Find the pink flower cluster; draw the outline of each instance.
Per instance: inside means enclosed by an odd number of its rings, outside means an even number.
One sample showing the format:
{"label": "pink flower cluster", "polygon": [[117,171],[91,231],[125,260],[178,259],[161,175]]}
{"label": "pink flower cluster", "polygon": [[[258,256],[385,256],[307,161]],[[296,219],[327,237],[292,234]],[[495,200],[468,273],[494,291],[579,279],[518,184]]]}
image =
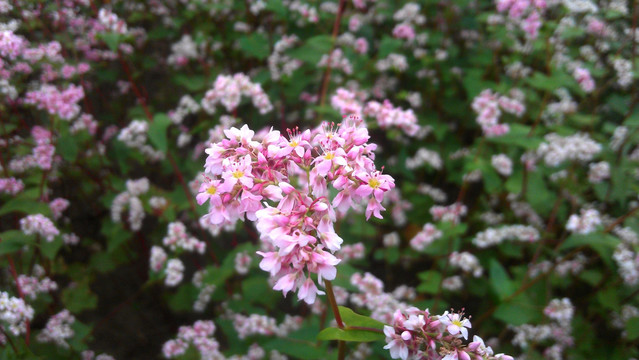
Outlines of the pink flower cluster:
{"label": "pink flower cluster", "polygon": [[357,94],[348,90],[340,87],[331,98],[331,105],[336,109],[340,111],[342,115],[347,115],[360,116],[365,115],[375,118],[379,126],[383,129],[396,127],[404,131],[407,135],[412,137],[417,136],[421,128],[418,123],[418,120],[412,109],[404,110],[398,107],[394,107],[390,100],[385,100],[381,103],[374,101],[370,101],[363,105],[363,99],[358,98]]}
{"label": "pink flower cluster", "polygon": [[[335,232],[333,226],[337,213],[341,214],[363,202],[367,203],[365,212],[367,219],[372,215],[381,219],[380,211],[385,210],[381,203],[385,193],[394,187],[394,179],[376,170],[373,160],[376,145],[368,143],[369,135],[361,120],[356,117],[350,117],[338,126],[326,124],[312,131],[289,131],[289,139],[272,130],[265,134],[261,142],[254,140],[254,132],[246,126],[224,130],[227,138],[210,146],[206,151],[205,174],[208,178],[203,183],[196,198],[200,205],[209,200],[210,210],[203,220],[214,225],[231,223],[244,218],[255,221],[267,251],[257,253],[264,257],[259,266],[277,279],[274,288],[285,293],[298,289],[298,297],[311,305],[319,292],[310,274],[318,274],[318,282],[335,279],[338,260],[332,253],[338,250],[343,241]],[[332,201],[328,186],[329,182],[337,192]],[[269,200],[274,206],[262,202]]]}
{"label": "pink flower cluster", "polygon": [[219,75],[213,84],[213,88],[206,92],[204,99],[202,101],[202,106],[208,113],[213,113],[217,104],[222,104],[229,112],[233,111],[239,106],[242,95],[246,96],[251,98],[254,106],[258,109],[261,114],[265,114],[271,111],[273,107],[268,97],[262,88],[260,84],[256,84],[251,82],[249,77],[241,73],[238,73],[232,76]]}
{"label": "pink flower cluster", "polygon": [[589,93],[593,91],[595,87],[595,83],[591,75],[589,70],[581,67],[577,67],[572,74],[584,92]]}
{"label": "pink flower cluster", "polygon": [[513,99],[494,93],[489,89],[484,89],[473,101],[472,108],[478,115],[476,122],[482,127],[485,136],[491,137],[504,135],[510,131],[508,124],[500,124],[499,119],[501,115],[501,110],[515,115],[519,117],[525,112],[525,106],[519,100]]}
{"label": "pink flower cluster", "polygon": [[45,272],[41,265],[35,264],[33,272],[34,276],[29,276],[22,274],[18,275],[17,282],[24,296],[28,296],[34,301],[39,293],[46,293],[50,291],[54,291],[58,289],[58,286],[56,282],[45,276]]}
{"label": "pink flower cluster", "polygon": [[30,131],[36,145],[32,150],[32,153],[25,156],[15,158],[10,161],[9,166],[10,169],[15,172],[23,172],[35,167],[39,167],[43,170],[50,170],[53,163],[53,156],[55,152],[55,146],[51,145],[52,140],[52,136],[51,132],[39,126],[34,126]]}
{"label": "pink flower cluster", "polygon": [[495,355],[491,347],[485,345],[483,340],[477,336],[473,336],[473,341],[466,346],[462,343],[461,338],[468,339],[468,329],[472,327],[469,319],[464,317],[462,313],[451,313],[447,311],[439,316],[431,316],[427,308],[423,311],[411,306],[404,312],[397,310],[393,317],[392,326],[383,326],[387,344],[384,348],[389,350],[392,358],[406,360],[410,358],[421,358],[451,360],[487,360],[491,359],[514,360],[512,356],[501,354]]}
{"label": "pink flower cluster", "polygon": [[32,215],[29,215],[21,219],[20,222],[21,229],[24,234],[29,235],[37,234],[45,238],[49,242],[53,241],[55,236],[59,235],[60,233],[51,220],[41,214],[36,214]]}
{"label": "pink flower cluster", "polygon": [[180,249],[191,252],[196,251],[201,254],[203,254],[206,248],[206,243],[198,240],[196,238],[189,235],[184,224],[178,221],[169,224],[167,236],[164,237],[163,242],[164,245],[173,251]]}
{"label": "pink flower cluster", "polygon": [[61,91],[53,85],[42,85],[39,90],[31,91],[27,92],[24,103],[36,105],[37,108],[47,110],[49,114],[58,116],[64,120],[70,120],[79,114],[81,109],[77,103],[85,97],[83,87],[71,84],[65,89]]}
{"label": "pink flower cluster", "polygon": [[24,188],[24,183],[19,179],[13,177],[8,178],[0,178],[0,193],[4,193],[12,195],[15,195],[21,192]]}
{"label": "pink flower cluster", "polygon": [[39,342],[43,342],[47,343],[52,342],[62,347],[67,348],[70,346],[66,341],[74,336],[74,331],[71,327],[75,321],[75,317],[66,309],[53,316],[47,321],[45,328],[39,333],[37,338]]}
{"label": "pink flower cluster", "polygon": [[170,340],[164,343],[162,350],[164,357],[169,359],[178,357],[184,354],[189,347],[189,345],[193,345],[198,351],[203,359],[224,358],[219,351],[219,344],[213,336],[216,329],[215,324],[211,321],[198,320],[191,326],[181,326],[178,331],[178,335],[176,339]]}
{"label": "pink flower cluster", "polygon": [[[510,19],[520,23],[521,29],[525,31],[531,39],[536,39],[539,33],[539,29],[542,25],[540,13],[546,9],[547,5],[545,0],[496,0],[497,11],[502,12],[507,11]],[[527,14],[529,15],[525,18],[522,18]]]}

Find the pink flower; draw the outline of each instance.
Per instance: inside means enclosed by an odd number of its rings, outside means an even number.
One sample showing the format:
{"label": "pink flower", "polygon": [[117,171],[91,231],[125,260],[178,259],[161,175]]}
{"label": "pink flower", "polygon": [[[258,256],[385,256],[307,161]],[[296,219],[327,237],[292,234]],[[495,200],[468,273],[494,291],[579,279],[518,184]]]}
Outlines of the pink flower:
{"label": "pink flower", "polygon": [[196,199],[199,205],[203,205],[206,201],[210,201],[210,204],[214,206],[219,206],[222,202],[220,195],[220,187],[221,181],[217,180],[203,182],[200,186]]}
{"label": "pink flower", "polygon": [[330,150],[324,152],[322,156],[315,159],[316,164],[316,168],[319,176],[326,176],[330,170],[331,171],[334,166],[346,166],[347,164],[345,157],[346,155],[342,148],[339,148],[331,152]]}
{"label": "pink flower", "polygon": [[394,29],[392,33],[394,37],[402,39],[413,40],[415,37],[415,32],[412,26],[408,24],[397,24]]}
{"label": "pink flower", "polygon": [[390,352],[391,358],[395,359],[400,358],[403,360],[407,359],[409,354],[408,347],[405,342],[400,335],[396,334],[395,330],[392,326],[384,325],[384,334],[386,335],[386,339],[387,345],[384,346],[384,349],[388,349]]}
{"label": "pink flower", "polygon": [[313,280],[309,277],[301,286],[298,292],[298,299],[303,300],[308,304],[314,304],[317,294],[323,295],[324,293],[317,288]]}
{"label": "pink flower", "polygon": [[447,330],[451,335],[455,335],[460,334],[464,339],[468,339],[468,333],[467,328],[472,328],[470,321],[466,318],[461,318],[462,315],[457,313],[450,314],[446,311],[439,319],[441,323],[445,326]]}

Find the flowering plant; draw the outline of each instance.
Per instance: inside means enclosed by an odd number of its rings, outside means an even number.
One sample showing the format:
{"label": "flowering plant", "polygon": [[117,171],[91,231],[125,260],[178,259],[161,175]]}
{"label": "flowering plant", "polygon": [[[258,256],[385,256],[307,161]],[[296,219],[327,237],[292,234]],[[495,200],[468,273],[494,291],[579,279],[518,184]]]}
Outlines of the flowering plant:
{"label": "flowering plant", "polygon": [[170,0],[163,1],[35,0],[0,0],[0,359],[112,359],[143,358],[192,359],[424,359],[445,360],[639,358],[639,201],[638,72],[639,4],[625,0],[476,0],[446,1]]}

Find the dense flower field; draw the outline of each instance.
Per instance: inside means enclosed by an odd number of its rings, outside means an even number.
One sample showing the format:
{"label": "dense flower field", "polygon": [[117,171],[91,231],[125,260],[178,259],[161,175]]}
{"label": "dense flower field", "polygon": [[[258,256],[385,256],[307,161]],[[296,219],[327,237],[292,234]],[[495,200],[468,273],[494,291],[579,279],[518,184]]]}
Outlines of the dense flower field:
{"label": "dense flower field", "polygon": [[0,0],[0,359],[442,359],[447,360],[574,359],[639,359],[639,68],[639,2],[627,0],[423,0],[408,2],[361,0],[110,0]]}

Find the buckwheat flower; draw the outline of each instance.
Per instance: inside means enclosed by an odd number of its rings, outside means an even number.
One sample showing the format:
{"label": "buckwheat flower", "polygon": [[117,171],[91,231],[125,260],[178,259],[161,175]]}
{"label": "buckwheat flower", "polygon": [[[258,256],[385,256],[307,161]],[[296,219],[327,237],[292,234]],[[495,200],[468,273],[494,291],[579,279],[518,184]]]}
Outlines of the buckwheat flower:
{"label": "buckwheat flower", "polygon": [[386,339],[387,345],[384,346],[384,349],[388,349],[390,352],[391,358],[395,359],[400,358],[403,360],[408,360],[408,347],[401,336],[396,333],[394,328],[385,324],[384,328],[384,332]]}
{"label": "buckwheat flower", "polygon": [[460,221],[461,217],[466,215],[467,211],[467,207],[460,203],[455,203],[448,206],[434,206],[430,208],[430,212],[434,220],[448,221],[450,222],[457,223]]}
{"label": "buckwheat flower", "polygon": [[426,223],[423,227],[421,231],[416,234],[410,241],[410,246],[414,249],[418,251],[423,251],[427,247],[434,241],[442,236],[442,232],[436,228],[432,223]]}
{"label": "buckwheat flower", "polygon": [[59,235],[60,233],[51,220],[41,214],[37,214],[33,215],[29,215],[25,217],[20,220],[20,226],[22,231],[27,235],[31,235],[36,234],[41,236],[45,238],[49,242],[53,241],[55,236]]}
{"label": "buckwheat flower", "polygon": [[512,173],[512,165],[513,167],[512,161],[507,155],[503,154],[499,154],[497,155],[493,155],[491,159],[491,163],[492,165],[498,173],[504,176],[510,176]]}
{"label": "buckwheat flower", "polygon": [[368,52],[369,46],[368,41],[364,38],[357,38],[355,42],[354,47],[355,51],[360,54],[365,54]]}
{"label": "buckwheat flower", "polygon": [[564,137],[552,133],[545,136],[545,142],[540,145],[537,150],[537,155],[543,158],[546,164],[550,166],[557,166],[566,161],[579,161],[584,162],[592,160],[593,157],[600,152],[602,148],[600,144],[591,139],[588,134],[582,133]]}
{"label": "buckwheat flower", "polygon": [[594,209],[583,209],[580,211],[580,215],[574,214],[570,216],[566,225],[566,229],[574,233],[581,234],[587,234],[595,231],[597,226],[602,224],[601,217],[598,211]]}
{"label": "buckwheat flower", "polygon": [[589,164],[588,180],[594,184],[600,183],[604,180],[610,178],[610,166],[608,162],[602,161],[603,162],[593,163]]}
{"label": "buckwheat flower", "polygon": [[564,326],[568,326],[573,318],[574,311],[574,307],[571,302],[567,297],[562,299],[555,299],[551,300],[544,310],[544,314],[549,318],[556,321],[561,324],[564,324]]}
{"label": "buckwheat flower", "polygon": [[151,270],[155,272],[159,272],[163,268],[166,261],[168,257],[164,249],[159,246],[152,246],[150,254],[149,265]]}
{"label": "buckwheat flower", "polygon": [[468,339],[468,332],[467,328],[472,328],[470,321],[466,318],[462,318],[463,315],[458,313],[453,313],[451,314],[446,311],[443,315],[439,317],[439,321],[445,326],[448,332],[452,335],[456,335],[460,334],[464,339]]}
{"label": "buckwheat flower", "polygon": [[472,273],[474,277],[480,277],[483,273],[484,269],[480,264],[478,259],[470,253],[466,252],[458,252],[456,251],[450,254],[449,259],[451,266],[455,267],[460,268],[465,272]]}
{"label": "buckwheat flower", "polygon": [[170,259],[167,264],[165,271],[166,276],[165,280],[165,284],[170,287],[176,286],[182,281],[183,277],[184,266],[181,260],[177,259]]}
{"label": "buckwheat flower", "polygon": [[395,247],[399,246],[400,242],[400,238],[398,233],[396,232],[392,232],[383,236],[383,243],[385,247]]}
{"label": "buckwheat flower", "polygon": [[154,210],[159,211],[165,209],[168,203],[167,199],[163,197],[159,196],[154,196],[150,198],[148,202],[150,207]]}
{"label": "buckwheat flower", "polygon": [[8,178],[0,178],[0,193],[4,193],[12,195],[15,195],[23,191],[24,187],[24,183],[19,179],[13,177]]}
{"label": "buckwheat flower", "polygon": [[234,261],[235,265],[235,269],[238,274],[243,275],[247,274],[249,270],[251,262],[252,262],[252,257],[249,256],[247,252],[239,252],[235,257]]}
{"label": "buckwheat flower", "polygon": [[23,295],[28,296],[33,300],[36,299],[38,294],[57,290],[58,286],[56,282],[45,276],[44,270],[41,266],[36,264],[34,267],[33,272],[34,276],[29,276],[22,274],[18,275],[17,281],[22,291]]}
{"label": "buckwheat flower", "polygon": [[44,343],[52,342],[61,347],[66,348],[70,347],[66,341],[74,336],[74,332],[71,326],[75,321],[75,317],[66,309],[53,316],[47,321],[45,328],[39,333],[37,338],[39,342],[46,342]]}
{"label": "buckwheat flower", "polygon": [[52,212],[54,220],[58,220],[62,215],[62,212],[68,208],[69,204],[70,204],[68,200],[61,198],[56,198],[49,203],[49,206]]}
{"label": "buckwheat flower", "polygon": [[16,336],[26,332],[26,323],[34,318],[34,309],[20,298],[10,296],[7,292],[0,291],[0,323],[5,323],[9,332]]}
{"label": "buckwheat flower", "polygon": [[475,352],[479,355],[482,356],[486,356],[484,355],[490,356],[494,354],[492,349],[490,346],[486,346],[482,338],[474,334],[473,339],[473,340],[468,346],[471,351]]}
{"label": "buckwheat flower", "polygon": [[593,80],[589,71],[584,68],[578,67],[574,70],[573,75],[580,86],[586,93],[590,93],[594,90],[595,86],[594,80]]}
{"label": "buckwheat flower", "polygon": [[198,240],[187,233],[186,226],[177,220],[176,222],[171,222],[168,226],[168,233],[163,239],[163,244],[173,251],[180,249],[187,251],[193,252],[197,251],[198,253],[203,254],[206,247],[206,243]]}
{"label": "buckwheat flower", "polygon": [[76,234],[72,233],[68,234],[63,234],[62,237],[63,241],[65,245],[75,245],[79,244],[80,240],[80,239]]}
{"label": "buckwheat flower", "polygon": [[455,275],[456,276],[451,276],[443,279],[442,282],[442,288],[443,288],[449,291],[453,291],[453,292],[461,290],[463,286],[463,282],[461,276]]}

